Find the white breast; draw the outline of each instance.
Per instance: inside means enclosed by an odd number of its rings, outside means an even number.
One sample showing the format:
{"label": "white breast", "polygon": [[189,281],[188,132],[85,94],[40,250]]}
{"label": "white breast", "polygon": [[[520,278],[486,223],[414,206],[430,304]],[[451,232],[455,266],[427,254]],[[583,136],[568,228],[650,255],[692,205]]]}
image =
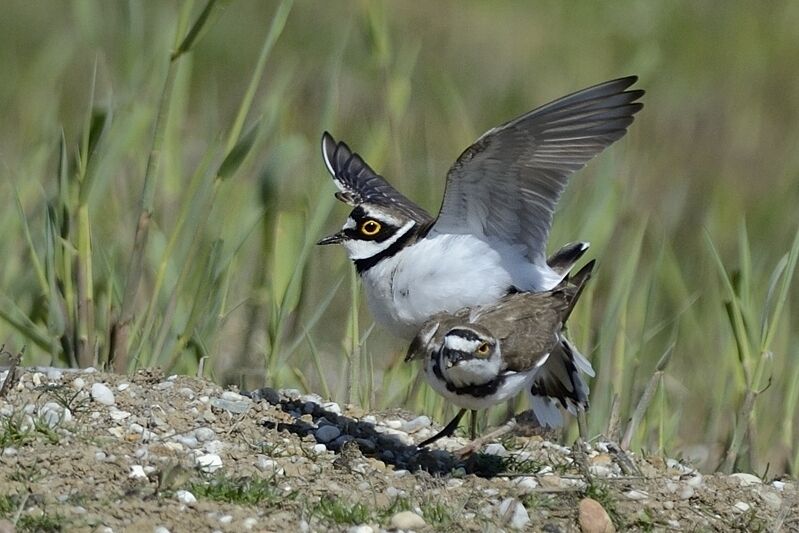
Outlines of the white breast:
{"label": "white breast", "polygon": [[499,248],[471,235],[440,234],[422,240],[377,264],[364,273],[363,280],[369,306],[376,321],[386,327],[394,334],[403,338],[412,338],[427,319],[439,312],[454,312],[464,307],[491,304],[506,294],[510,287],[528,291],[550,290],[561,279],[545,265],[541,266],[533,264],[519,251],[509,247]]}
{"label": "white breast", "polygon": [[524,389],[529,389],[539,368],[535,367],[525,372],[508,372],[504,381],[493,395],[481,397],[473,396],[466,394],[456,394],[448,390],[445,382],[439,379],[432,370],[431,358],[427,357],[424,364],[425,377],[428,383],[433,387],[435,391],[455,405],[462,408],[477,410],[493,406],[513,397]]}

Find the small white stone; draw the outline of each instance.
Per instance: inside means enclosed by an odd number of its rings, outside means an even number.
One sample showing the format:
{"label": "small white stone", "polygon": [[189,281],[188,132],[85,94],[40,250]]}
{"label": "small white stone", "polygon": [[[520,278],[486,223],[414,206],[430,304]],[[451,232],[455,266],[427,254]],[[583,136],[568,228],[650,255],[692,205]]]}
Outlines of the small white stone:
{"label": "small white stone", "polygon": [[88,367],[84,369],[81,371],[85,374],[92,374],[97,373],[97,369],[93,367]]}
{"label": "small white stone", "polygon": [[317,455],[326,453],[327,452],[327,448],[325,444],[319,443],[314,445],[312,449],[314,453],[318,454]]}
{"label": "small white stone", "polygon": [[238,402],[252,402],[251,398],[240,394],[233,391],[224,391],[221,396],[221,399],[229,401]]}
{"label": "small white stone", "polygon": [[667,524],[673,529],[678,530],[682,530],[681,525],[679,521],[673,519],[669,519],[668,521],[667,519]]}
{"label": "small white stone", "polygon": [[177,442],[181,443],[185,447],[193,449],[199,446],[199,442],[194,436],[188,435],[182,435],[175,437]]}
{"label": "small white stone", "polygon": [[522,491],[526,493],[531,491],[535,489],[539,486],[538,481],[534,477],[528,476],[522,476],[515,481],[515,485]]}
{"label": "small white stone", "polygon": [[194,437],[200,442],[205,442],[210,441],[216,438],[216,434],[212,428],[206,427],[201,427],[194,430]]}
{"label": "small white stone", "polygon": [[72,382],[72,386],[77,390],[82,390],[85,386],[85,380],[80,377],[76,377]]}
{"label": "small white stone", "polygon": [[194,391],[191,389],[187,387],[183,387],[178,390],[178,393],[185,398],[190,400],[194,399],[195,395]]}
{"label": "small white stone", "polygon": [[93,400],[103,405],[111,406],[115,404],[114,394],[108,386],[102,383],[94,383],[91,388],[91,396]]}
{"label": "small white stone", "polygon": [[197,502],[196,498],[190,491],[184,490],[178,490],[175,494],[176,498],[182,503],[187,505],[191,505]]}
{"label": "small white stone", "polygon": [[205,472],[211,473],[217,470],[222,467],[222,460],[220,456],[216,454],[206,454],[198,456],[195,460],[196,464]]}
{"label": "small white stone", "polygon": [[772,484],[773,487],[780,491],[783,491],[785,487],[785,483],[781,481],[773,481]]}
{"label": "small white stone", "polygon": [[514,529],[524,529],[530,522],[530,518],[524,506],[520,501],[513,498],[507,498],[499,504],[499,515],[502,521]]}
{"label": "small white stone", "polygon": [[133,465],[129,468],[131,469],[130,473],[128,477],[132,479],[147,479],[147,476],[142,465]]}
{"label": "small white stone", "polygon": [[324,401],[322,397],[317,394],[312,393],[310,394],[305,394],[300,397],[300,401],[304,403],[308,403],[309,402],[321,405]]}
{"label": "small white stone", "polygon": [[171,533],[169,529],[163,526],[158,526],[154,528],[153,533]]}
{"label": "small white stone", "polygon": [[696,474],[696,475],[692,477],[687,479],[686,482],[689,485],[693,487],[699,487],[703,485],[703,476],[700,474]]}
{"label": "small white stone", "polygon": [[40,372],[36,372],[32,374],[31,379],[32,382],[35,387],[40,387],[43,383],[43,379],[44,375]]}
{"label": "small white stone", "polygon": [[393,528],[404,530],[413,530],[420,529],[426,526],[425,520],[417,514],[411,511],[403,511],[391,516],[390,523]]}
{"label": "small white stone", "polygon": [[401,420],[391,419],[393,420],[385,420],[384,425],[388,427],[393,429],[398,430],[403,426],[403,421]]}
{"label": "small white stone", "polygon": [[346,533],[374,533],[374,529],[371,526],[364,524],[361,525],[353,526],[348,529]]}
{"label": "small white stone", "polygon": [[9,457],[17,456],[18,452],[17,448],[13,447],[7,447],[2,450],[2,456]]}
{"label": "small white stone", "polygon": [[685,485],[680,489],[679,496],[680,499],[685,500],[689,499],[693,497],[695,493],[695,491],[693,487],[689,485]]}
{"label": "small white stone", "polygon": [[175,385],[175,383],[170,381],[166,381],[155,384],[153,388],[156,390],[161,391],[173,389]]}
{"label": "small white stone", "polygon": [[247,530],[251,530],[256,526],[258,522],[257,518],[253,517],[248,517],[242,521],[242,526]]}
{"label": "small white stone", "polygon": [[399,429],[407,433],[412,434],[417,432],[422,429],[430,426],[432,422],[428,416],[423,415],[417,417],[412,420],[402,423]]}
{"label": "small white stone", "polygon": [[130,383],[121,383],[117,385],[117,390],[120,392],[122,392],[126,390],[130,387]]}
{"label": "small white stone", "polygon": [[638,501],[648,499],[649,495],[645,491],[631,490],[624,493],[624,496],[629,499]]}
{"label": "small white stone", "polygon": [[70,410],[62,405],[55,402],[46,402],[39,410],[39,415],[50,428],[54,428],[61,423],[69,423],[72,419],[72,415]]}
{"label": "small white stone", "polygon": [[233,515],[223,515],[218,519],[220,523],[226,525],[231,523],[233,519]]}
{"label": "small white stone", "polygon": [[182,452],[185,448],[181,443],[177,442],[164,442],[163,445],[168,449],[172,451],[178,452]]}
{"label": "small white stone", "polygon": [[747,473],[735,473],[729,476],[738,480],[739,480],[741,486],[747,486],[755,484],[761,484],[762,480],[758,477],[754,475]]}
{"label": "small white stone", "polygon": [[375,416],[371,415],[366,415],[360,420],[366,423],[375,424],[377,423],[377,420]]}
{"label": "small white stone", "polygon": [[109,412],[110,417],[115,421],[120,421],[125,419],[131,416],[131,413],[129,412],[112,408]]}
{"label": "small white stone", "polygon": [[322,408],[327,411],[338,415],[342,413],[341,407],[340,407],[338,403],[334,402],[326,402],[321,405]]}
{"label": "small white stone", "polygon": [[47,372],[47,377],[50,382],[60,382],[63,377],[63,372],[55,368],[50,368]]}
{"label": "small white stone", "polygon": [[492,455],[500,457],[504,457],[508,456],[508,452],[506,448],[500,443],[491,443],[485,447],[485,454]]}
{"label": "small white stone", "polygon": [[742,512],[746,512],[750,510],[750,505],[744,502],[740,501],[739,501],[735,503],[733,507],[739,511]]}

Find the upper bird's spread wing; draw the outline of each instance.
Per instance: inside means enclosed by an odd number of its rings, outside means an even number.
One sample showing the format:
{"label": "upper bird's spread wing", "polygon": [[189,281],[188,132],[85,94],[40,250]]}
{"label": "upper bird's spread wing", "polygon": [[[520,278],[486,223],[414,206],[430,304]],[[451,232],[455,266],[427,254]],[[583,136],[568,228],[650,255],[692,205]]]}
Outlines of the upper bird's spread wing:
{"label": "upper bird's spread wing", "polygon": [[353,153],[345,142],[338,142],[326,131],[322,137],[322,153],[327,168],[339,190],[336,196],[339,200],[353,206],[364,204],[371,204],[383,206],[392,206],[416,221],[422,223],[430,222],[432,218],[427,212],[407,198],[394,188],[381,176],[376,173],[357,153]]}
{"label": "upper bird's spread wing", "polygon": [[543,263],[554,210],[571,174],[580,169],[592,158],[624,135],[634,116],[644,105],[636,101],[645,93],[641,90],[626,90],[638,79],[634,75],[607,82],[582,90],[549,103],[487,132],[463,153],[448,172],[446,189],[440,213],[431,231],[441,233],[472,234],[514,245],[523,245],[530,260]]}

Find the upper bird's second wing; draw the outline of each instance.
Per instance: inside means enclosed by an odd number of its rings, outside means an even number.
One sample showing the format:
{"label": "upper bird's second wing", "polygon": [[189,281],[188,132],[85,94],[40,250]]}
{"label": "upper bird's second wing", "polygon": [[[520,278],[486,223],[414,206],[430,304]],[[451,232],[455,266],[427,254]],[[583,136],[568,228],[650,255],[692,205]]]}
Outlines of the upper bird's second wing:
{"label": "upper bird's second wing", "polygon": [[322,138],[322,153],[327,168],[339,190],[336,196],[339,200],[353,206],[369,204],[394,207],[416,221],[422,223],[430,222],[432,218],[427,212],[404,196],[373,170],[369,166],[357,153],[352,152],[346,143],[337,141],[326,131]]}
{"label": "upper bird's second wing", "polygon": [[462,154],[448,172],[446,189],[440,213],[431,231],[439,233],[472,234],[514,245],[523,245],[530,260],[543,263],[554,210],[571,174],[580,169],[592,158],[624,135],[634,116],[644,105],[636,101],[645,93],[641,90],[627,90],[637,79],[635,75],[610,81],[579,91],[538,108],[487,132]]}

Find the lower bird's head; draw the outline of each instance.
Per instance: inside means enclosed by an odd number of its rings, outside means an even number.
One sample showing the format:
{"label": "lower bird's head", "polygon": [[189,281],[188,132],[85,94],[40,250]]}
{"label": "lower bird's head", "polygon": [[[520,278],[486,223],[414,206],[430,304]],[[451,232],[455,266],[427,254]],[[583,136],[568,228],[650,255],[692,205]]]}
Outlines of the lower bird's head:
{"label": "lower bird's head", "polygon": [[355,207],[351,212],[341,230],[334,234],[320,240],[317,244],[321,245],[334,244],[342,244],[347,250],[349,257],[355,262],[368,260],[402,247],[413,233],[414,228],[418,225],[416,221],[389,207],[362,204]]}
{"label": "lower bird's head", "polygon": [[439,362],[442,373],[457,386],[474,385],[486,383],[496,378],[502,369],[500,342],[487,329],[474,325],[465,325],[451,328],[444,337],[441,346],[439,356]]}

